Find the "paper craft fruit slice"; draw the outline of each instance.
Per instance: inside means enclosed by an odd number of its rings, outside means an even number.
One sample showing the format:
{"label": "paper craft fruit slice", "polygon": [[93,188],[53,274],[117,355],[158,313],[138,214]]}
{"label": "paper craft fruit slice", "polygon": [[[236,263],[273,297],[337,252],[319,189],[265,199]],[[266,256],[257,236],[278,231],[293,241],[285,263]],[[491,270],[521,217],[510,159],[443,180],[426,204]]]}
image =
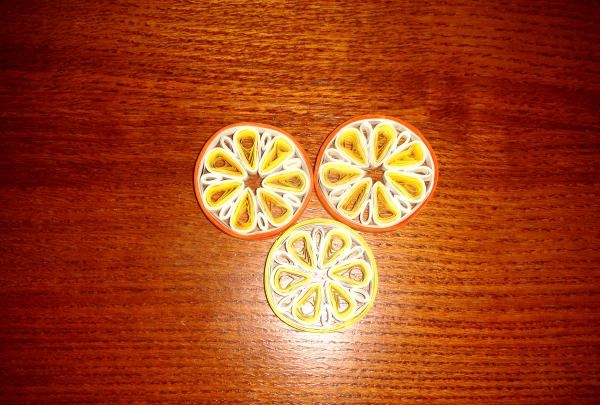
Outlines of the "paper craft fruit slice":
{"label": "paper craft fruit slice", "polygon": [[315,219],[302,222],[292,227],[279,237],[272,246],[265,264],[265,291],[269,304],[277,316],[287,324],[301,330],[315,332],[328,332],[344,328],[361,319],[368,311],[373,304],[377,290],[377,268],[372,252],[360,235],[345,225],[329,219]]}
{"label": "paper craft fruit slice", "polygon": [[348,120],[336,128],[325,140],[317,156],[314,173],[317,195],[328,212],[336,219],[358,230],[377,232],[394,230],[405,224],[418,213],[432,196],[438,180],[438,164],[433,150],[422,134],[413,126],[394,117],[374,115],[365,115]]}
{"label": "paper craft fruit slice", "polygon": [[278,128],[264,124],[246,123],[238,123],[222,128],[209,138],[198,157],[194,173],[194,188],[199,205],[206,216],[214,225],[229,235],[244,239],[264,238],[278,234],[291,225],[303,212],[309,201],[313,178],[307,155],[300,145],[289,134]]}

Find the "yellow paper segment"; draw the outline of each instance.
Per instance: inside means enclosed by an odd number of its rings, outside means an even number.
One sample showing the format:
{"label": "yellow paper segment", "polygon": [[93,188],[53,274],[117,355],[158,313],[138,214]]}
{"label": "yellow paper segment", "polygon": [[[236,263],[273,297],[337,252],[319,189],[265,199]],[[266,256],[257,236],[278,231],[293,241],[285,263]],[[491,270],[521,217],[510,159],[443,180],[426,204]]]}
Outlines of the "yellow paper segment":
{"label": "yellow paper segment", "polygon": [[309,288],[306,292],[295,304],[292,309],[293,314],[300,320],[306,323],[315,323],[319,318],[321,310],[323,295],[323,288],[318,284]]}
{"label": "yellow paper segment", "polygon": [[418,177],[407,174],[390,171],[387,171],[384,176],[388,183],[395,189],[406,197],[412,202],[420,200],[426,192],[426,187],[424,181]]}
{"label": "yellow paper segment", "polygon": [[319,177],[321,182],[326,186],[332,188],[347,184],[361,178],[365,175],[365,171],[357,167],[348,165],[349,164],[334,162],[330,162],[321,166],[319,170]]}
{"label": "yellow paper segment", "polygon": [[218,147],[209,151],[206,157],[206,166],[210,171],[223,174],[234,177],[243,178],[246,176],[246,172],[241,165],[233,155],[222,148]]}
{"label": "yellow paper segment", "polygon": [[206,203],[209,209],[218,209],[236,197],[243,188],[244,184],[242,181],[233,180],[223,181],[224,182],[209,185],[204,192]]}
{"label": "yellow paper segment", "polygon": [[300,170],[292,170],[283,172],[271,174],[263,180],[263,186],[273,189],[285,192],[300,193],[304,193],[306,190],[308,182],[306,174]]}
{"label": "yellow paper segment", "polygon": [[358,129],[354,128],[346,128],[337,135],[335,142],[335,146],[357,165],[364,167],[368,166],[367,154],[365,150],[365,139]]}
{"label": "yellow paper segment", "polygon": [[309,271],[313,271],[316,263],[310,236],[306,231],[299,231],[288,239],[286,243],[287,250],[298,262],[302,267]]}
{"label": "yellow paper segment", "polygon": [[411,144],[404,150],[397,152],[392,153],[386,162],[386,166],[393,168],[398,168],[423,164],[425,157],[423,146],[420,142],[416,142]]}
{"label": "yellow paper segment", "polygon": [[321,253],[322,266],[329,266],[333,262],[343,253],[349,248],[351,244],[351,240],[349,236],[345,233],[336,229],[334,229],[327,233],[323,242],[323,250]]}
{"label": "yellow paper segment", "polygon": [[328,299],[330,303],[333,314],[336,318],[342,321],[349,319],[353,314],[356,309],[356,302],[345,290],[332,283],[328,283],[326,291]]}
{"label": "yellow paper segment", "polygon": [[254,172],[257,170],[258,164],[259,133],[253,129],[248,128],[246,129],[242,129],[234,133],[233,140],[235,146],[241,157],[242,161],[250,172]]}
{"label": "yellow paper segment", "polygon": [[296,289],[304,285],[310,281],[310,277],[303,273],[299,271],[292,268],[280,267],[276,269],[274,274],[273,287],[275,292],[282,295],[287,294]]}
{"label": "yellow paper segment", "polygon": [[358,259],[340,265],[335,267],[331,270],[331,277],[338,280],[352,285],[358,287],[362,287],[368,284],[371,279],[371,268],[364,260]]}
{"label": "yellow paper segment", "polygon": [[294,151],[294,148],[290,141],[282,137],[275,138],[270,147],[261,160],[259,169],[261,173],[266,174],[270,173],[284,161],[293,155]]}
{"label": "yellow paper segment", "polygon": [[382,225],[386,225],[395,221],[401,216],[401,212],[392,198],[389,192],[381,182],[377,182],[373,189],[373,218],[376,223]]}
{"label": "yellow paper segment", "polygon": [[230,219],[230,225],[233,230],[240,232],[248,232],[253,230],[256,225],[256,210],[254,197],[252,193],[249,189],[245,189],[238,201],[234,209],[234,211]]}
{"label": "yellow paper segment", "polygon": [[373,137],[373,141],[371,149],[372,157],[372,161],[375,166],[379,166],[388,153],[396,138],[396,131],[392,124],[386,123],[380,123],[374,128]]}
{"label": "yellow paper segment", "polygon": [[269,220],[273,225],[277,226],[282,224],[289,220],[292,215],[293,210],[292,207],[279,196],[263,188],[259,188],[257,191],[257,195],[258,201],[263,210],[263,212],[267,214]]}
{"label": "yellow paper segment", "polygon": [[338,204],[337,209],[349,218],[354,218],[359,215],[368,197],[372,182],[371,178],[365,178],[354,185]]}

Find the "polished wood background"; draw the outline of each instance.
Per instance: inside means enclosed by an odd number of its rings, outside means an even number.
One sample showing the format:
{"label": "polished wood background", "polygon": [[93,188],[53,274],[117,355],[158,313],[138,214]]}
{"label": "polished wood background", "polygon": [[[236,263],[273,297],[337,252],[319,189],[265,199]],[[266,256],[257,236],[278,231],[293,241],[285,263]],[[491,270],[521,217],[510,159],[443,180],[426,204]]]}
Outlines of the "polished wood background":
{"label": "polished wood background", "polygon": [[[0,317],[0,401],[13,403],[154,402],[331,404],[466,403],[595,403],[600,395],[600,312],[599,195],[600,7],[592,2],[534,2],[472,5],[468,2],[275,2],[155,2],[3,1],[0,5]],[[193,195],[192,175],[195,160],[205,140],[221,126],[242,120],[270,123],[297,135],[312,160],[326,135],[347,118],[376,111],[401,117],[421,129],[436,150],[441,168],[437,194],[415,220],[397,232],[365,235],[378,260],[381,286],[374,308],[362,322],[344,331],[322,335],[298,332],[283,324],[268,307],[262,287],[264,259],[273,239],[245,242],[224,235],[204,218]],[[314,195],[302,219],[327,215]]]}

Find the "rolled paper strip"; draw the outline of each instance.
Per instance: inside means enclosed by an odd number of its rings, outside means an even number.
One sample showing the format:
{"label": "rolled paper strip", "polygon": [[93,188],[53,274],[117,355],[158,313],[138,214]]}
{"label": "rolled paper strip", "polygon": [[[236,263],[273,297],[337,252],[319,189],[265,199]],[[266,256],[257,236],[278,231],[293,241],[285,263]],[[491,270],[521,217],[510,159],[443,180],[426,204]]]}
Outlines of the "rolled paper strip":
{"label": "rolled paper strip", "polygon": [[272,284],[275,292],[282,295],[287,294],[294,290],[299,288],[306,284],[310,281],[310,276],[303,272],[296,269],[282,266],[276,268],[273,274],[273,279]]}
{"label": "rolled paper strip", "polygon": [[298,169],[302,167],[302,162],[300,159],[296,158],[289,158],[283,162],[282,166],[281,166],[283,170]]}
{"label": "rolled paper strip", "polygon": [[407,173],[391,171],[387,171],[384,176],[385,180],[396,190],[404,196],[411,202],[416,202],[421,200],[424,196],[426,192],[426,187],[425,183],[422,179],[415,175]]}
{"label": "rolled paper strip", "polygon": [[204,214],[217,227],[230,235],[244,239],[264,238],[278,234],[292,224],[301,214],[307,206],[312,188],[313,177],[308,158],[301,146],[290,135],[279,129],[264,124],[240,123],[222,128],[208,139],[198,157],[194,172],[194,186],[196,197]]}
{"label": "rolled paper strip", "polygon": [[297,208],[301,206],[302,202],[302,201],[297,195],[289,193],[287,193],[283,195],[283,200],[290,204],[293,208]]}
{"label": "rolled paper strip", "polygon": [[392,124],[388,122],[384,122],[376,125],[373,131],[370,148],[371,162],[375,167],[380,165],[389,152],[396,139],[396,130]]}
{"label": "rolled paper strip", "polygon": [[337,206],[338,210],[345,216],[349,218],[354,218],[358,216],[368,202],[372,182],[371,178],[365,178],[352,186],[341,199]]}
{"label": "rolled paper strip", "polygon": [[365,139],[361,134],[357,128],[348,128],[340,133],[337,137],[335,143],[336,147],[342,152],[354,163],[360,167],[368,167],[368,162],[366,150],[367,148]]}
{"label": "rolled paper strip", "polygon": [[233,199],[231,203],[223,205],[223,207],[219,210],[218,214],[218,218],[222,221],[228,221],[234,211],[236,206],[235,203],[236,199]]}
{"label": "rolled paper strip", "polygon": [[422,165],[425,160],[425,155],[424,150],[426,149],[421,142],[412,142],[406,146],[406,149],[392,153],[385,162],[386,169],[394,169],[403,168]]}
{"label": "rolled paper strip", "polygon": [[220,209],[225,204],[231,201],[242,191],[244,185],[243,181],[231,180],[221,182],[209,185],[205,190],[204,196],[206,204],[211,210]]}
{"label": "rolled paper strip", "polygon": [[331,148],[331,149],[326,150],[324,154],[324,159],[329,162],[349,162],[349,159],[343,154],[338,150],[336,149]]}
{"label": "rolled paper strip", "polygon": [[323,266],[328,266],[335,262],[339,258],[350,248],[352,242],[350,237],[347,233],[334,228],[326,234],[322,246],[322,250],[319,256],[320,264]]}
{"label": "rolled paper strip", "polygon": [[350,262],[341,264],[336,266],[331,269],[330,274],[333,279],[358,287],[363,287],[371,280],[371,273],[370,275],[371,268],[368,263],[363,260],[355,260]]}
{"label": "rolled paper strip", "polygon": [[376,182],[373,188],[373,201],[372,199],[373,217],[374,221],[379,225],[386,225],[395,221],[403,214],[396,204],[386,187],[381,182]]}
{"label": "rolled paper strip", "polygon": [[208,152],[206,160],[206,166],[209,171],[224,174],[236,178],[246,179],[247,174],[241,165],[231,153],[222,148],[216,148]]}
{"label": "rolled paper strip", "polygon": [[271,131],[267,129],[263,133],[260,139],[259,143],[260,147],[261,155],[265,155],[264,154],[268,146],[271,142],[274,136]]}
{"label": "rolled paper strip", "polygon": [[207,172],[207,173],[201,176],[200,178],[200,182],[207,185],[222,182],[224,178],[220,175],[215,173]]}
{"label": "rolled paper strip", "polygon": [[292,227],[277,239],[270,250],[265,266],[265,291],[269,304],[277,316],[287,324],[301,330],[316,332],[328,332],[343,328],[362,318],[373,304],[377,289],[377,273],[376,264],[372,253],[361,236],[346,226],[328,219],[316,219],[302,222]]}
{"label": "rolled paper strip", "polygon": [[412,218],[430,198],[436,186],[438,175],[436,158],[430,146],[416,128],[395,118],[386,116],[362,116],[347,121],[336,128],[325,140],[318,154],[314,172],[317,195],[330,214],[335,218],[359,230],[377,232],[396,229]]}
{"label": "rolled paper strip", "polygon": [[234,133],[233,138],[234,145],[244,165],[249,172],[254,173],[257,171],[259,159],[259,134],[257,130],[253,128],[240,128]]}
{"label": "rolled paper strip", "polygon": [[289,238],[286,243],[286,247],[292,258],[303,268],[310,271],[314,268],[315,258],[310,235],[305,231],[300,231]]}
{"label": "rolled paper strip", "polygon": [[233,154],[235,154],[234,148],[233,141],[230,137],[224,136],[219,140],[219,145],[224,149]]}
{"label": "rolled paper strip", "polygon": [[344,321],[350,318],[353,314],[356,308],[356,302],[347,291],[332,283],[327,283],[327,297],[334,317],[341,321]]}
{"label": "rolled paper strip", "polygon": [[299,300],[293,306],[292,311],[295,316],[302,321],[309,324],[313,323],[319,319],[323,298],[323,290],[321,285],[315,284],[309,288]]}
{"label": "rolled paper strip", "polygon": [[259,188],[257,191],[257,198],[259,203],[269,222],[276,226],[283,224],[291,218],[293,208],[278,195],[263,188]]}
{"label": "rolled paper strip", "polygon": [[243,233],[251,232],[256,227],[256,203],[252,192],[250,189],[246,188],[238,200],[230,220],[230,224],[233,229],[238,232]]}
{"label": "rolled paper strip", "polygon": [[275,173],[268,176],[262,182],[263,187],[278,191],[288,192],[296,194],[302,194],[306,192],[307,186],[309,183],[309,179],[304,171],[297,169],[292,169],[292,170]]}
{"label": "rolled paper strip", "polygon": [[321,183],[327,187],[332,188],[339,187],[353,182],[365,176],[365,171],[357,167],[347,165],[347,164],[336,162],[330,162],[321,166],[319,172],[319,179]]}
{"label": "rolled paper strip", "polygon": [[257,215],[257,227],[262,231],[266,230],[269,226],[269,222],[266,215],[262,212],[259,212]]}
{"label": "rolled paper strip", "polygon": [[278,167],[287,159],[292,156],[294,152],[294,148],[290,141],[281,136],[276,136],[267,147],[267,151],[262,158],[259,164],[259,171],[261,175],[266,175],[274,171]]}

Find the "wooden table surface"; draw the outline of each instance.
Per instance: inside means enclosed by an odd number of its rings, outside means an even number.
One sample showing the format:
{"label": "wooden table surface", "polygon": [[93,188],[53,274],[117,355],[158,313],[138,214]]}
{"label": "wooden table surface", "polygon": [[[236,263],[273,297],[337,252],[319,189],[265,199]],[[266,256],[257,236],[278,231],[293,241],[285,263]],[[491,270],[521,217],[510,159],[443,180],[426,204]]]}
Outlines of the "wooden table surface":
{"label": "wooden table surface", "polygon": [[[364,1],[349,2],[151,2],[5,1],[0,4],[0,316],[0,401],[13,403],[152,402],[334,404],[463,403],[595,403],[600,397],[600,276],[599,190],[600,8],[592,2],[486,4]],[[274,238],[244,242],[221,233],[200,213],[191,184],[195,159],[207,138],[223,125],[248,120],[279,126],[297,137],[313,162],[323,139],[343,120],[373,111],[401,117],[419,128],[432,144],[440,163],[440,179],[435,196],[414,221],[396,232],[363,235],[372,247],[380,270],[380,288],[374,307],[361,322],[343,331],[322,335],[296,331],[279,320],[268,307],[263,288],[264,260]],[[328,216],[314,195],[301,219]]]}

